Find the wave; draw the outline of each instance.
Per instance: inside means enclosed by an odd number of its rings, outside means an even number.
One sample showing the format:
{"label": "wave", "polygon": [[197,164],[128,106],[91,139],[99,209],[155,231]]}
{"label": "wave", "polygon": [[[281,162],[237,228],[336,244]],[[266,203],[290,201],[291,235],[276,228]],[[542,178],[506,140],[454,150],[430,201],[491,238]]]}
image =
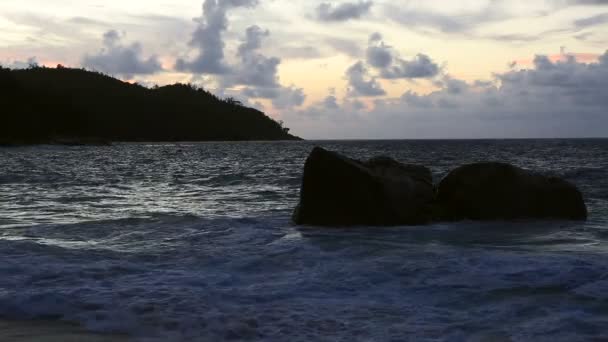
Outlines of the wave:
{"label": "wave", "polygon": [[[101,221],[70,225],[52,225],[32,227],[21,232],[21,240],[0,239],[0,254],[5,261],[0,265],[0,316],[15,319],[51,318],[79,322],[93,331],[126,333],[140,339],[177,340],[361,340],[378,340],[414,338],[418,340],[467,336],[472,331],[486,335],[502,334],[516,340],[528,340],[542,336],[557,340],[601,338],[601,321],[589,321],[572,335],[573,322],[581,322],[577,316],[608,309],[602,289],[608,279],[608,268],[601,250],[586,249],[589,243],[581,234],[586,228],[575,223],[531,222],[527,229],[515,230],[510,222],[490,224],[464,223],[422,227],[334,229],[292,226],[282,215],[233,218],[212,218],[161,214],[148,217]],[[69,239],[88,242],[90,246],[72,246],[55,242]],[[562,250],[556,247],[564,243],[578,243],[582,248]]]}

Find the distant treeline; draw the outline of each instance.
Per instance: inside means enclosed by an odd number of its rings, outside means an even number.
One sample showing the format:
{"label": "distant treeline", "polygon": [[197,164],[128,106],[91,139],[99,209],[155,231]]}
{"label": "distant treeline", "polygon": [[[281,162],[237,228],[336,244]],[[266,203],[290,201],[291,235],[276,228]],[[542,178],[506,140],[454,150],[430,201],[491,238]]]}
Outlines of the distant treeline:
{"label": "distant treeline", "polygon": [[246,107],[232,98],[222,99],[200,88],[187,84],[178,84],[151,88],[124,82],[100,73],[77,69],[59,67],[53,68],[32,66],[28,69],[12,70],[0,67],[0,144],[25,144],[63,141],[195,141],[236,140],[293,140],[298,138],[289,134],[289,129],[256,109]]}

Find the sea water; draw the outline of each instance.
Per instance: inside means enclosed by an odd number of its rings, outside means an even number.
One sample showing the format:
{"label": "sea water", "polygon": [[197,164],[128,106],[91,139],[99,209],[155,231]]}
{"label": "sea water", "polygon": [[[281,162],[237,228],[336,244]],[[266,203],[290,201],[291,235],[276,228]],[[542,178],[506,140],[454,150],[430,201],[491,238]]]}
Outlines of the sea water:
{"label": "sea water", "polygon": [[[11,319],[56,319],[80,323],[91,331],[125,333],[140,341],[230,340],[307,341],[560,341],[608,340],[608,140],[482,140],[474,141],[349,141],[244,143],[123,144],[77,147],[48,146],[0,148],[0,317]],[[293,226],[289,218],[297,201],[304,160],[315,144],[361,159],[384,154],[406,163],[417,163],[431,167],[436,183],[451,169],[465,163],[490,160],[501,161],[565,178],[580,188],[590,209],[588,222],[548,221],[438,223],[427,226],[383,228],[365,227],[346,229]]]}

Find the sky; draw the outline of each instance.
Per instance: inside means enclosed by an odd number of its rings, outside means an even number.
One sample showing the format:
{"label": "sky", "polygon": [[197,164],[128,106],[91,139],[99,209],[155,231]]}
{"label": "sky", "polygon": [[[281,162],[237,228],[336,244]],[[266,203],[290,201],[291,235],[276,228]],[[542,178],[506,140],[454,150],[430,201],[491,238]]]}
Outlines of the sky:
{"label": "sky", "polygon": [[49,66],[61,65],[100,71],[118,78],[148,86],[190,82],[223,97],[233,97],[284,122],[296,135],[309,139],[525,138],[572,137],[608,137],[608,0],[427,0],[423,1],[355,0],[61,0],[1,0],[0,5],[0,64],[16,69],[33,63]]}

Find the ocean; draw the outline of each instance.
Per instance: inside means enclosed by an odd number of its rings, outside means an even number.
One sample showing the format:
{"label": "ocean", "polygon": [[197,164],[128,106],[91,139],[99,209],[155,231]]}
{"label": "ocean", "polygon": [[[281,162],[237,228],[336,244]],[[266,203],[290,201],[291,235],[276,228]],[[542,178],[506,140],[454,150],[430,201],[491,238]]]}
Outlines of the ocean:
{"label": "ocean", "polygon": [[[12,320],[58,320],[78,323],[92,332],[127,334],[135,341],[217,341],[221,340],[298,341],[608,341],[608,139],[571,140],[333,141],[143,144],[71,147],[51,146],[0,148],[0,318]],[[400,161],[430,166],[436,183],[455,166],[476,161],[502,161],[565,178],[580,187],[589,208],[588,222],[548,221],[438,223],[427,226],[332,228],[294,226],[289,219],[297,202],[304,161],[315,144],[360,159],[386,154]]]}

